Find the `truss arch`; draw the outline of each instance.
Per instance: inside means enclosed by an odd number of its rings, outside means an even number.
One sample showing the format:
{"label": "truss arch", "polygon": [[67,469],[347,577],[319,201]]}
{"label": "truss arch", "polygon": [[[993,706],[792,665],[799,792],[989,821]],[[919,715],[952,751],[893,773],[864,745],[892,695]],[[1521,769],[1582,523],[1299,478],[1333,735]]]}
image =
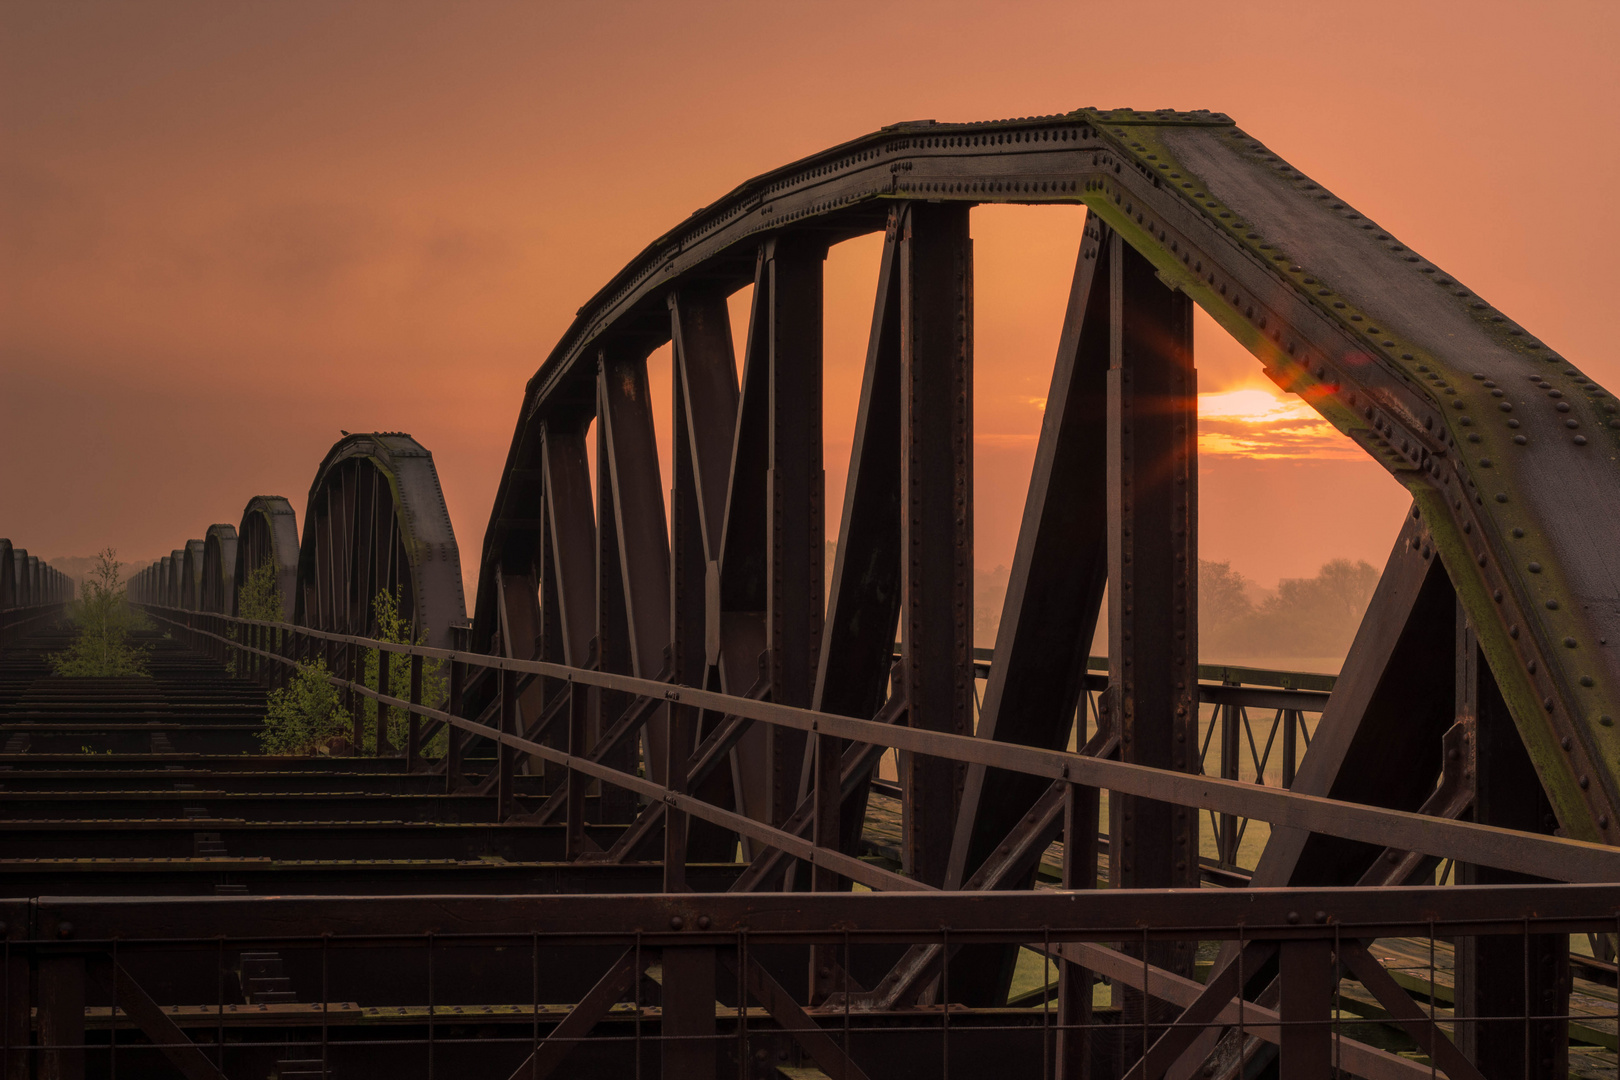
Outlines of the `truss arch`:
{"label": "truss arch", "polygon": [[762,246],[801,236],[821,245],[884,227],[893,204],[1081,203],[1151,266],[1159,279],[1198,304],[1255,354],[1272,380],[1309,403],[1413,492],[1425,545],[1441,553],[1518,728],[1566,831],[1593,840],[1610,838],[1620,800],[1620,738],[1610,720],[1620,709],[1620,663],[1606,643],[1620,634],[1619,568],[1613,546],[1580,538],[1614,534],[1620,514],[1620,473],[1612,462],[1620,427],[1613,399],[1579,369],[1444,271],[1307,177],[1219,113],[1083,110],[1063,115],[979,124],[898,124],[751,180],[658,239],[588,302],[529,384],[513,449],[490,522],[480,591],[519,522],[534,518],[525,486],[536,426],[589,400],[601,354],[642,356],[671,338],[668,303],[697,287],[729,291],[749,281]]}
{"label": "truss arch", "polygon": [[235,572],[238,537],[236,527],[226,523],[217,523],[209,527],[204,536],[204,547],[196,607],[200,612],[232,614],[235,594]]}
{"label": "truss arch", "polygon": [[267,562],[275,566],[275,575],[283,614],[294,612],[297,589],[299,537],[295,512],[287,498],[280,496],[255,496],[246,504],[237,531],[237,541],[232,568],[234,585],[228,601],[231,613],[239,615],[239,590],[250,574]]}
{"label": "truss arch", "polygon": [[398,595],[401,613],[436,647],[448,647],[452,628],[466,621],[458,551],[431,453],[403,432],[349,435],[333,446],[321,464],[311,488],[300,544],[294,621],[320,629],[363,634],[375,628],[373,601],[380,591]]}

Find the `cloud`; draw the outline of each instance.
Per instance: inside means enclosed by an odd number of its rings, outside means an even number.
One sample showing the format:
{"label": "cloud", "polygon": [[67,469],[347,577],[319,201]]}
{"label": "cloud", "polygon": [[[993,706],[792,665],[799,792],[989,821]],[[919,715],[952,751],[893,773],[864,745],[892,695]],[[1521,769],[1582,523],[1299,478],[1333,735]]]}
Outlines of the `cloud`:
{"label": "cloud", "polygon": [[1365,456],[1357,446],[1298,398],[1283,398],[1264,388],[1254,387],[1198,395],[1199,453],[1256,459],[1302,458],[1330,458],[1359,459]]}

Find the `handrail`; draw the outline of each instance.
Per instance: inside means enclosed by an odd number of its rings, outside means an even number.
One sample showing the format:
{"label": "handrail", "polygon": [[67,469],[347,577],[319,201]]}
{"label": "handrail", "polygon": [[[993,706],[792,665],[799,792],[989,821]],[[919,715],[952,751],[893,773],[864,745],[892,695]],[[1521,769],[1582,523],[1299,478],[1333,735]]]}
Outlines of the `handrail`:
{"label": "handrail", "polygon": [[[1235,781],[911,727],[896,726],[618,674],[572,668],[558,664],[388,642],[296,626],[204,613],[175,611],[187,620],[155,616],[170,624],[292,667],[297,661],[272,651],[249,647],[194,625],[192,620],[260,626],[285,634],[519,673],[530,672],[574,684],[657,698],[801,731],[1019,772],[1052,780],[1267,821],[1275,827],[1292,828],[1568,882],[1620,882],[1620,849],[1590,842],[1534,834],[1326,798]],[[380,693],[360,683],[333,677],[333,683],[389,706],[434,719],[701,818],[878,889],[917,889],[920,883],[646,779],[439,710]]]}
{"label": "handrail", "polygon": [[[1261,687],[1329,693],[1334,689],[1338,676],[1332,674],[1259,668],[1236,665],[1199,664],[1197,677],[1203,681],[1248,687]],[[972,652],[977,677],[987,677],[994,654],[994,649],[976,648]],[[1109,658],[1105,656],[1089,656],[1087,664],[1087,671],[1105,673],[1109,672]]]}

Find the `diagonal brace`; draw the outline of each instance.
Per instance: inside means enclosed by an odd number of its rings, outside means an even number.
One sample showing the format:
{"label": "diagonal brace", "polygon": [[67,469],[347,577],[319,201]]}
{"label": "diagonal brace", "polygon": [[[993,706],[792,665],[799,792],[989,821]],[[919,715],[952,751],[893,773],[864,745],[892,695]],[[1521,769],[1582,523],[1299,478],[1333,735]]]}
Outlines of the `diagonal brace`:
{"label": "diagonal brace", "polygon": [[224,1074],[139,985],[120,964],[113,962],[112,969],[116,1004],[137,1026],[187,1080],[225,1080]]}
{"label": "diagonal brace", "polygon": [[1251,942],[1245,947],[1241,963],[1230,964],[1220,972],[1186,1008],[1173,1025],[1158,1038],[1125,1074],[1123,1080],[1160,1080],[1166,1071],[1207,1028],[1218,1021],[1228,1003],[1240,994],[1238,972],[1242,970],[1253,972],[1268,962],[1278,949],[1277,942]]}
{"label": "diagonal brace", "polygon": [[[745,979],[749,995],[762,1004],[776,1022],[790,1034],[832,1080],[867,1080],[866,1074],[826,1032],[756,960],[748,958]],[[733,973],[737,972],[737,959],[727,954],[722,960]]]}
{"label": "diagonal brace", "polygon": [[1363,944],[1356,942],[1341,942],[1339,952],[1341,961],[1389,1012],[1395,1023],[1401,1026],[1451,1080],[1484,1080],[1483,1075],[1462,1053],[1452,1040],[1445,1035],[1422,1009],[1397,983],[1378,960],[1371,955]]}
{"label": "diagonal brace", "polygon": [[554,1072],[576,1045],[636,983],[641,973],[638,969],[636,950],[632,949],[621,955],[602,977],[511,1075],[510,1080],[543,1080]]}

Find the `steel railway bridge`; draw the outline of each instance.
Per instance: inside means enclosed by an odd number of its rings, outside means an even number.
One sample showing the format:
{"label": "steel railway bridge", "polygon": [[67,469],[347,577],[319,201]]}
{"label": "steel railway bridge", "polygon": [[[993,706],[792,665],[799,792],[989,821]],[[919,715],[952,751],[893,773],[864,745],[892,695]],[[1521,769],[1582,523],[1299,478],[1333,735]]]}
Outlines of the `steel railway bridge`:
{"label": "steel railway bridge", "polygon": [[[1620,413],[1577,365],[1217,113],[1084,111],[1008,122],[898,124],[749,181],[655,241],[589,301],[528,384],[486,535],[469,620],[457,547],[430,452],[404,433],[348,435],[318,465],[301,524],[288,498],[267,495],[133,576],[128,594],[149,617],[150,677],[102,681],[49,678],[42,657],[64,640],[62,578],[0,544],[0,774],[4,1053],[6,1077],[627,1076],[1540,1077],[1617,1074],[1614,934],[1620,926]],[[1334,680],[1198,665],[1194,303],[1407,488],[1413,502],[1344,667]],[[1083,204],[1088,210],[995,649],[973,649],[973,205]],[[835,557],[824,557],[822,271],[830,244],[880,231],[884,246]],[[354,721],[331,753],[292,759],[257,753],[266,694],[320,661]],[[272,574],[281,619],[246,618],[238,600],[253,573]],[[672,343],[672,401],[651,399],[646,360]],[[382,641],[377,594],[392,594],[415,639]],[[745,355],[735,357],[727,298],[751,285]],[[671,476],[661,476],[654,411],[672,415]],[[1087,659],[1106,596],[1107,657]],[[1238,859],[1243,830],[1265,839],[1257,860]]]}

